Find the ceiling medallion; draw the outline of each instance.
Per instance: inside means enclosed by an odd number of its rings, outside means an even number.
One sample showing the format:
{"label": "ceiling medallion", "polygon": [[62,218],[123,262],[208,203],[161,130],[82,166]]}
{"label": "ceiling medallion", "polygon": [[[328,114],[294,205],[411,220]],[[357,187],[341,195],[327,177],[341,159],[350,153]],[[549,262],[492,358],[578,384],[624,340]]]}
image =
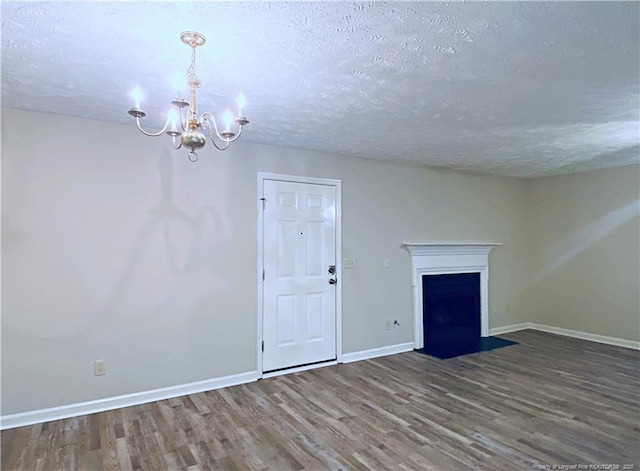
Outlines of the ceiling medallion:
{"label": "ceiling medallion", "polygon": [[[153,133],[145,131],[140,124],[140,119],[147,115],[140,107],[142,97],[142,91],[137,85],[132,93],[135,104],[127,113],[135,118],[138,129],[144,134],[151,137],[156,137],[165,134],[171,136],[174,148],[178,149],[184,146],[190,149],[188,159],[194,163],[197,159],[196,151],[205,146],[206,142],[206,132],[215,147],[220,150],[226,150],[231,142],[235,141],[240,135],[244,126],[250,122],[243,114],[243,109],[246,103],[244,95],[240,94],[237,99],[238,113],[235,119],[230,111],[226,111],[223,116],[224,129],[220,131],[213,115],[209,112],[204,112],[198,117],[196,90],[201,84],[195,72],[196,48],[205,44],[206,40],[205,36],[197,32],[187,31],[180,34],[181,41],[192,48],[191,62],[186,74],[190,92],[190,100],[186,101],[182,96],[183,91],[177,90],[175,99],[170,102],[175,108],[171,110],[164,126],[160,131]],[[236,130],[231,130],[234,122]],[[186,112],[182,111],[187,108]]]}

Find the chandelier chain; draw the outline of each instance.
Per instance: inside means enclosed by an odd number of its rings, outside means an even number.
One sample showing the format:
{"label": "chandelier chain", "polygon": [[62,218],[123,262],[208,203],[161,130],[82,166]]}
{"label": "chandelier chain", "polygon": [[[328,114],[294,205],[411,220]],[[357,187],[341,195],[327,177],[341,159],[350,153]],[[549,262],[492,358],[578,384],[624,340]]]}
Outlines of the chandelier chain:
{"label": "chandelier chain", "polygon": [[187,77],[189,81],[195,83],[196,87],[200,85],[200,82],[195,71],[196,49],[195,47],[192,47],[191,63],[187,71]]}

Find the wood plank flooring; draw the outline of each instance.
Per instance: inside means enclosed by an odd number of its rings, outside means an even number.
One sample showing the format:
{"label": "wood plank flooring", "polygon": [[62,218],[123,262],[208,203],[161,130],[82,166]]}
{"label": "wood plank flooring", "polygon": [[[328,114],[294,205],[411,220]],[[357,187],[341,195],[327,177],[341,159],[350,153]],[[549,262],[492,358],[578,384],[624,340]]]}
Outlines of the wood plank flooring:
{"label": "wood plank flooring", "polygon": [[640,352],[534,331],[524,331],[501,336],[521,343],[513,346],[443,361],[412,352],[282,376],[239,386],[132,407],[9,430],[2,432],[2,470],[243,470],[310,470],[343,469],[366,470],[545,469],[554,465],[618,465],[620,469],[640,469]]}

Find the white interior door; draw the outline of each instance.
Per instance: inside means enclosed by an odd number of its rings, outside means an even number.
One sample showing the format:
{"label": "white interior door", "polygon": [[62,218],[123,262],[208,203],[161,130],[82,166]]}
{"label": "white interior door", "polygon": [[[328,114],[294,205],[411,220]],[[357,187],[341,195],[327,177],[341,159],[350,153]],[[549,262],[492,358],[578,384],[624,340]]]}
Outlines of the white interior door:
{"label": "white interior door", "polygon": [[263,187],[264,207],[263,224],[263,372],[336,359],[336,285],[331,282],[336,276],[329,273],[329,268],[336,265],[336,188],[330,185],[264,180]]}

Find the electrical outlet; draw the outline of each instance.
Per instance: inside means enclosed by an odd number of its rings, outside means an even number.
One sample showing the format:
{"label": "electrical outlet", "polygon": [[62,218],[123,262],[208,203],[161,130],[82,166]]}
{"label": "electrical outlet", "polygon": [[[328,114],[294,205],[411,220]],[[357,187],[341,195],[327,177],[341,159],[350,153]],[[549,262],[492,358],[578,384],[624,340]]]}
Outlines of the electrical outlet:
{"label": "electrical outlet", "polygon": [[389,258],[385,258],[384,261],[384,268],[390,268],[390,260]]}
{"label": "electrical outlet", "polygon": [[94,362],[94,376],[99,376],[106,375],[106,364],[105,360],[97,360],[95,361]]}

